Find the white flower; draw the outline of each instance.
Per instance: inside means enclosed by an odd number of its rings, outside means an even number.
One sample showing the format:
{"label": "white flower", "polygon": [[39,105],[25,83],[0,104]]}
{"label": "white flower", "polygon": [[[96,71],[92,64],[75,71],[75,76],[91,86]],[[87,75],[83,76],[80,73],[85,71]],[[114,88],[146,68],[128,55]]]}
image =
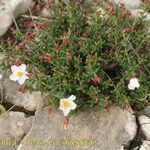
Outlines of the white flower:
{"label": "white flower", "polygon": [[68,115],[70,111],[75,109],[77,107],[76,103],[74,103],[75,98],[76,100],[76,96],[72,95],[68,98],[60,99],[60,105],[59,109],[63,111],[64,115],[64,116],[68,116]]}
{"label": "white flower", "polygon": [[18,81],[21,86],[25,81],[25,80],[30,78],[27,76],[28,74],[28,72],[26,72],[26,66],[27,65],[23,64],[19,66],[14,65],[11,67],[12,73],[9,78],[10,78],[10,80],[14,81]]}
{"label": "white flower", "polygon": [[139,80],[136,78],[131,78],[129,84],[128,83],[128,88],[131,90],[135,90],[135,88],[139,88],[140,86]]}

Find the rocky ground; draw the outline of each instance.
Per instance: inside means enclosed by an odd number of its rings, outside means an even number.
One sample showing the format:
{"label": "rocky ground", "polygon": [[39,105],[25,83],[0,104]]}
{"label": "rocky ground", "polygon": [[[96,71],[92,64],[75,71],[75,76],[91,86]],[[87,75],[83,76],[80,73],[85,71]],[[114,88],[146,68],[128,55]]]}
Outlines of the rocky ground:
{"label": "rocky ground", "polygon": [[[130,108],[126,110],[121,109],[115,106],[112,106],[108,109],[102,111],[96,110],[87,110],[69,118],[69,122],[68,127],[66,130],[63,128],[64,120],[63,114],[59,111],[51,108],[49,106],[43,107],[43,102],[44,96],[39,92],[31,92],[23,93],[18,91],[19,87],[18,84],[13,82],[8,79],[9,72],[5,71],[7,72],[3,72],[3,77],[0,82],[1,100],[8,111],[0,115],[0,150],[68,150],[136,150],[150,150],[150,106],[148,106],[143,110],[139,112],[135,112]],[[9,16],[8,12],[6,16],[11,20],[5,20],[0,9],[0,20],[7,22],[5,29],[1,27],[2,24],[0,24],[0,34],[4,34],[12,23],[13,19]],[[135,13],[133,14],[138,16],[140,2],[142,1],[138,0],[136,4],[134,2],[130,5],[128,0],[127,1],[123,0],[123,2],[127,2],[126,6]],[[88,10],[91,0],[83,0],[83,7]],[[22,6],[20,0],[20,4],[14,7],[14,14],[18,11],[18,7]],[[0,57],[1,61],[3,59],[3,55],[1,53]],[[0,7],[2,6],[1,2],[4,0],[0,0]]]}
{"label": "rocky ground", "polygon": [[11,103],[13,107],[9,110],[0,115],[0,149],[5,150],[54,150],[68,150],[72,149],[87,150],[85,149],[94,150],[139,150],[150,150],[150,106],[146,107],[144,110],[139,113],[132,112],[132,109],[123,110],[115,106],[112,106],[108,109],[101,111],[93,109],[84,111],[76,115],[69,118],[69,122],[67,130],[63,129],[64,119],[62,112],[51,108],[48,106],[43,107],[43,97],[40,92],[28,93],[24,93],[18,92],[17,88],[17,84],[11,81],[7,81],[4,77],[1,83],[1,88],[6,94],[4,99],[6,106]]}

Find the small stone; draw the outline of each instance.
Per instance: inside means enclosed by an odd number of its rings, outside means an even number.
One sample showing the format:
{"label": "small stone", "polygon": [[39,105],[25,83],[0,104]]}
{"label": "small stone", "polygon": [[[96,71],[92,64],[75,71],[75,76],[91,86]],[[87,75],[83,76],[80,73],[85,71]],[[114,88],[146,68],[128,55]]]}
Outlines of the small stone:
{"label": "small stone", "polygon": [[150,118],[144,115],[143,115],[138,118],[139,120],[139,122],[141,126],[143,132],[146,137],[147,140],[150,140]]}

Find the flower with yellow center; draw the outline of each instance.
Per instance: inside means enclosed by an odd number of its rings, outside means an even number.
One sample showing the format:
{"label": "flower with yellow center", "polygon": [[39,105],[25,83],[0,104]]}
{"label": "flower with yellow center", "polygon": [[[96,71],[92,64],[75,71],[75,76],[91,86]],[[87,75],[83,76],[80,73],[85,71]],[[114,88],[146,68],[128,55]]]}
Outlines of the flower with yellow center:
{"label": "flower with yellow center", "polygon": [[77,98],[73,95],[72,95],[68,98],[60,99],[60,105],[59,109],[63,111],[64,116],[68,116],[68,115],[70,111],[75,109],[77,106],[75,102],[73,101]]}
{"label": "flower with yellow center", "polygon": [[20,77],[24,76],[23,75],[23,72],[17,72],[17,76]]}
{"label": "flower with yellow center", "polygon": [[14,65],[11,67],[12,73],[9,78],[10,78],[10,80],[14,81],[18,81],[21,86],[25,81],[25,80],[30,78],[27,76],[28,74],[28,72],[26,72],[26,66],[27,65],[23,64],[19,66]]}
{"label": "flower with yellow center", "polygon": [[63,101],[63,104],[65,108],[67,108],[72,104],[66,100],[67,101]]}

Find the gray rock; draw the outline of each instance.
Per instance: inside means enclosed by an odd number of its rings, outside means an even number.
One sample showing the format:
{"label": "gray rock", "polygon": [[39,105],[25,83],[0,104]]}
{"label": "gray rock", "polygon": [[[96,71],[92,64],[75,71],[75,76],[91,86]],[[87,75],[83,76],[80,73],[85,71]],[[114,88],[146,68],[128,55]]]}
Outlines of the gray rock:
{"label": "gray rock", "polygon": [[0,21],[1,19],[0,28],[0,37],[5,34],[9,27],[12,23],[12,13],[9,8],[8,10],[8,7],[5,7],[8,5],[4,4],[6,3],[1,0],[0,3]]}
{"label": "gray rock", "polygon": [[147,140],[150,140],[150,118],[144,115],[143,115],[138,118],[139,120],[139,122],[141,126],[141,128],[143,132],[146,137]]}
{"label": "gray rock", "polygon": [[4,101],[7,102],[11,103],[17,106],[23,107],[25,109],[29,111],[35,111],[40,102],[43,98],[41,92],[34,92],[30,93],[30,92],[23,93],[18,91],[18,90],[20,86],[19,84],[15,82],[10,80],[9,77],[10,73],[6,72],[7,73],[3,74],[3,78],[4,79],[0,80],[0,84],[1,88],[0,89],[3,89],[5,97]]}
{"label": "gray rock", "polygon": [[15,112],[9,111],[11,112],[7,112],[1,115],[0,116],[0,149],[3,150],[15,150],[18,144],[22,139],[28,132],[30,129],[33,117],[27,118],[26,118],[24,113],[20,112]]}
{"label": "gray rock", "polygon": [[143,144],[141,145],[139,150],[150,150],[150,141],[143,141]]}
{"label": "gray rock", "polygon": [[141,7],[139,6],[143,3],[142,2],[141,0],[109,0],[115,2],[116,4],[121,3],[125,4],[125,6],[129,9],[137,9]]}
{"label": "gray rock", "polygon": [[37,111],[30,131],[20,144],[17,150],[86,150],[123,150],[123,146],[127,144],[131,140],[133,139],[136,133],[137,127],[135,120],[135,116],[128,111],[123,110],[116,107],[112,107],[108,110],[98,111],[100,110],[88,110],[81,112],[75,116],[71,116],[69,120],[68,128],[63,130],[63,122],[64,118],[62,112],[54,110],[48,115],[48,107],[43,108],[39,107]]}
{"label": "gray rock", "polygon": [[0,0],[0,22],[1,20],[0,27],[0,37],[5,34],[8,29],[12,23],[13,21],[13,17],[15,18],[19,16],[20,15],[21,15],[27,11],[29,6],[31,5],[32,0]]}

